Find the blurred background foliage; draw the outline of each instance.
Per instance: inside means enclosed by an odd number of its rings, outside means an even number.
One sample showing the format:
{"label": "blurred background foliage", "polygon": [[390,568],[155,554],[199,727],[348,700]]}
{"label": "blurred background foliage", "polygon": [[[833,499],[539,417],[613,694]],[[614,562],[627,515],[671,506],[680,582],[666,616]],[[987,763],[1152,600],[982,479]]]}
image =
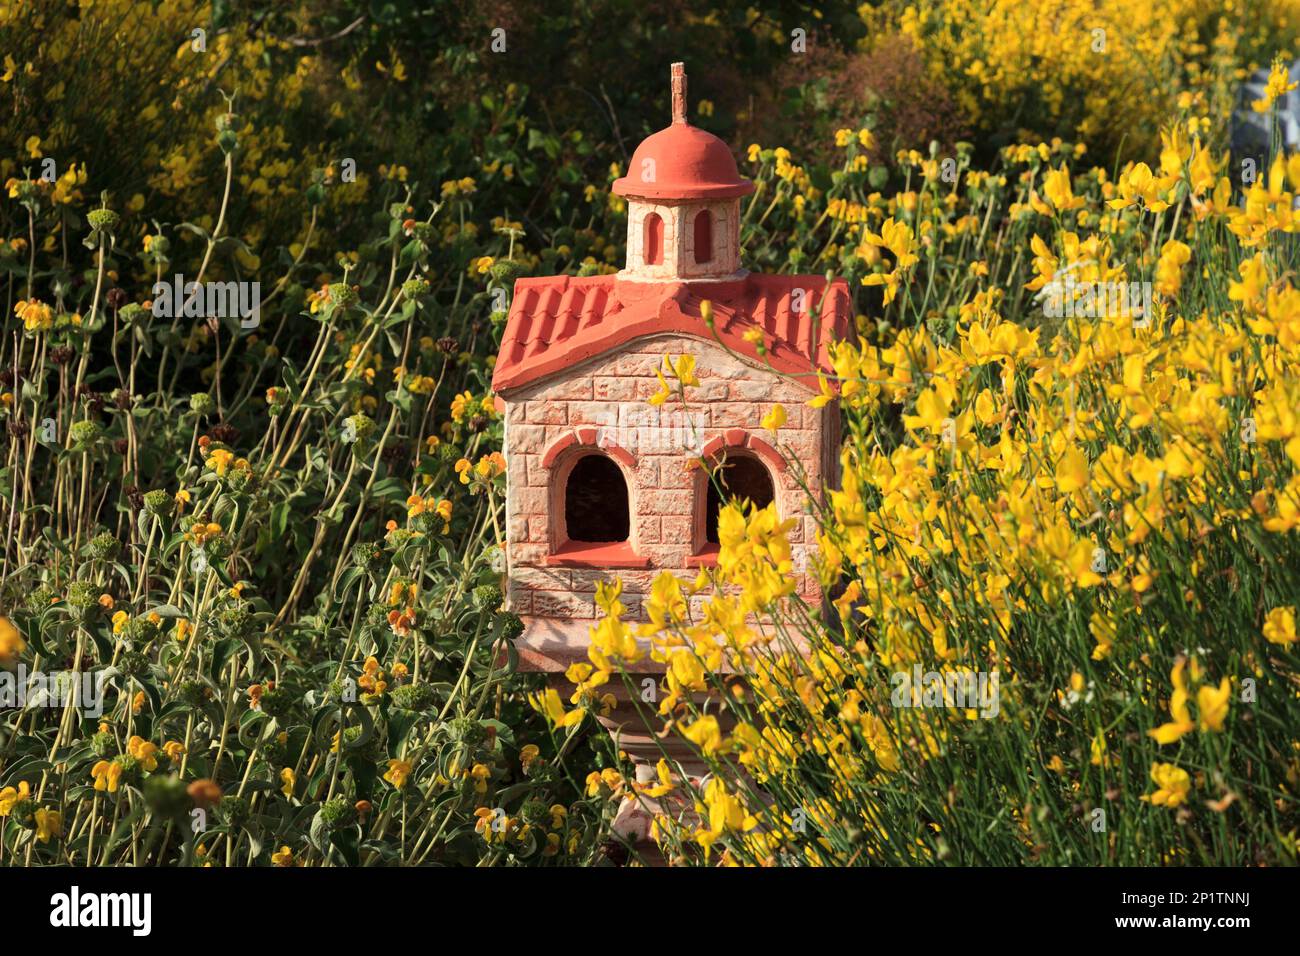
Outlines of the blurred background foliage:
{"label": "blurred background foliage", "polygon": [[[744,5],[586,0],[558,7],[535,0],[509,0],[480,4],[409,2],[99,2],[7,2],[0,24],[4,61],[0,131],[9,157],[56,158],[61,174],[74,160],[124,210],[179,223],[194,199],[221,184],[222,160],[210,147],[213,120],[227,108],[221,93],[233,94],[241,128],[241,195],[229,214],[247,268],[275,249],[269,239],[299,226],[312,170],[353,158],[360,189],[330,191],[323,231],[345,241],[370,212],[365,193],[386,175],[433,185],[470,176],[491,199],[476,206],[524,223],[532,245],[546,246],[557,228],[586,224],[585,186],[607,184],[644,135],[667,124],[670,60],[688,64],[692,120],[742,149],[751,142],[786,147],[808,162],[813,184],[825,182],[835,126],[872,125],[880,160],[899,149],[969,140],[978,166],[1009,143],[1057,136],[1090,143],[1094,162],[1107,166],[1144,153],[1155,141],[1171,89],[1200,89],[1225,108],[1249,64],[1264,64],[1291,43],[1300,19],[1294,2],[1167,0],[871,3],[768,2]],[[3,178],[21,173],[21,158],[0,161]]]}

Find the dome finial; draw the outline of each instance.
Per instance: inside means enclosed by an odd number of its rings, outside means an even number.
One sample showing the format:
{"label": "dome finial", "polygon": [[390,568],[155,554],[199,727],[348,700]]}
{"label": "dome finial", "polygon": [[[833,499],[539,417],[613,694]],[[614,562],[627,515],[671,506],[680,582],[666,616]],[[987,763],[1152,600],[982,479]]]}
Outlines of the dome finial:
{"label": "dome finial", "polygon": [[676,62],[671,65],[672,119],[673,124],[686,123],[686,112],[687,80],[683,62]]}

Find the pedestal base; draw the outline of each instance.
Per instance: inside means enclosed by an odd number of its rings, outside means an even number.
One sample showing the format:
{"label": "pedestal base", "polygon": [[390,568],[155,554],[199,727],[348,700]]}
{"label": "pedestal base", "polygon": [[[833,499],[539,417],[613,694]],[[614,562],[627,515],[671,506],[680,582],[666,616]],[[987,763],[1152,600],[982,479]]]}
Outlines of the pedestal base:
{"label": "pedestal base", "polygon": [[[616,834],[632,843],[644,861],[651,866],[667,865],[667,861],[648,833],[656,815],[662,813],[693,829],[699,824],[693,801],[680,777],[684,775],[695,788],[709,772],[709,767],[690,743],[674,730],[661,734],[663,723],[657,712],[660,674],[639,674],[632,675],[632,689],[617,677],[600,689],[615,698],[616,705],[608,714],[596,717],[617,747],[634,765],[635,782],[651,786],[658,782],[658,761],[667,758],[679,787],[659,800],[640,796],[625,799],[612,825]],[[561,674],[547,674],[548,683],[566,700],[572,693],[572,684]],[[710,710],[717,716],[722,733],[729,733],[736,723],[728,714],[718,714],[715,699]],[[655,700],[642,701],[642,681],[647,677],[655,683]],[[697,706],[702,706],[710,695],[696,695]]]}

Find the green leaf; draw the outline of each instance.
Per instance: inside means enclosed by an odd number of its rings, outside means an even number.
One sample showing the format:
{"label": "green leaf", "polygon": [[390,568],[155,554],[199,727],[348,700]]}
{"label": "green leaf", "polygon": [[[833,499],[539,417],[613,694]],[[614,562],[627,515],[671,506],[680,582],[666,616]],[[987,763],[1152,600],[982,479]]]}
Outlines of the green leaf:
{"label": "green leaf", "polygon": [[359,838],[356,829],[351,827],[330,833],[330,842],[350,866],[359,866],[360,862],[358,846]]}

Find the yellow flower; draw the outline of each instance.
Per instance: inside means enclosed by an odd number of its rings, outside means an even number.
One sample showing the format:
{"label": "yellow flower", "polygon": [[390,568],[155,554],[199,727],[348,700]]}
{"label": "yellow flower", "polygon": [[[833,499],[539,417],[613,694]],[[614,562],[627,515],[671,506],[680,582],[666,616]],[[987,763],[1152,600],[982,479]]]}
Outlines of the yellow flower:
{"label": "yellow flower", "polygon": [[662,406],[667,399],[671,396],[672,392],[661,370],[656,370],[656,375],[659,382],[659,390],[648,399],[648,403],[653,406]]}
{"label": "yellow flower", "polygon": [[717,718],[710,714],[705,714],[683,730],[683,735],[707,755],[711,755],[721,748],[722,738]]}
{"label": "yellow flower", "polygon": [[1155,291],[1165,296],[1175,296],[1181,287],[1182,269],[1191,258],[1191,250],[1187,245],[1175,239],[1170,239],[1163,246],[1156,268]]}
{"label": "yellow flower", "polygon": [[62,832],[62,814],[57,810],[41,808],[35,811],[36,837],[40,843],[48,843],[52,837],[60,836]]}
{"label": "yellow flower", "polygon": [[924,429],[936,435],[942,435],[949,418],[951,403],[950,395],[947,391],[934,388],[928,388],[917,396],[915,407],[916,415],[903,415],[904,425],[910,429]]}
{"label": "yellow flower", "polygon": [[786,412],[781,404],[775,404],[771,409],[767,415],[762,418],[761,423],[762,427],[770,431],[775,432],[783,426],[787,420]]}
{"label": "yellow flower", "polygon": [[577,708],[572,711],[566,712],[558,692],[553,688],[548,688],[543,692],[531,694],[528,700],[533,709],[545,716],[552,725],[558,727],[571,727],[581,722],[585,714],[585,709]]}
{"label": "yellow flower", "polygon": [[100,760],[93,766],[91,773],[96,791],[105,791],[112,793],[117,791],[122,771],[121,765],[114,761]]}
{"label": "yellow flower", "polygon": [[1086,201],[1081,197],[1075,197],[1072,191],[1071,177],[1063,161],[1059,168],[1051,171],[1044,177],[1043,188],[1044,195],[1056,210],[1062,212],[1074,209],[1083,206]]}
{"label": "yellow flower", "polygon": [[18,787],[9,786],[0,791],[0,817],[8,817],[17,803],[30,798],[30,784],[26,781],[20,781]]}
{"label": "yellow flower", "polygon": [[22,321],[27,331],[47,331],[53,328],[53,307],[34,299],[22,300],[15,305],[15,313]]}
{"label": "yellow flower", "polygon": [[458,195],[467,195],[476,192],[476,185],[474,180],[468,176],[456,181],[449,181],[442,183],[441,190],[443,197],[450,197]]}
{"label": "yellow flower", "polygon": [[1152,763],[1151,778],[1158,788],[1153,794],[1141,796],[1142,800],[1151,802],[1153,805],[1174,808],[1185,802],[1191,787],[1190,778],[1186,771],[1167,763]]}
{"label": "yellow flower", "polygon": [[1250,311],[1261,311],[1265,301],[1264,295],[1271,281],[1262,254],[1258,254],[1252,258],[1241,262],[1238,268],[1241,278],[1240,282],[1234,280],[1229,282],[1228,298],[1233,301],[1241,302],[1243,307]]}
{"label": "yellow flower", "polygon": [[[665,370],[678,381],[683,388],[691,386],[698,386],[699,382],[694,373],[696,363],[693,355],[680,355],[675,363],[669,354],[663,357],[663,365]],[[668,390],[662,373],[658,373],[662,389]]]}
{"label": "yellow flower", "polygon": [[1173,720],[1147,732],[1161,745],[1175,742],[1194,728],[1187,705],[1189,698],[1189,694],[1184,675],[1186,663],[1185,659],[1180,658],[1174,666],[1171,673],[1171,680],[1174,689],[1169,704],[1169,710]]}
{"label": "yellow flower", "polygon": [[899,269],[886,273],[872,273],[863,277],[862,284],[869,287],[881,285],[885,286],[883,304],[887,306],[893,301],[897,294],[900,282],[899,277]]}
{"label": "yellow flower", "polygon": [[470,412],[472,406],[476,404],[470,391],[466,390],[453,398],[451,406],[452,418],[454,422],[459,423],[467,418]]}
{"label": "yellow flower", "polygon": [[196,521],[191,527],[187,535],[196,545],[203,545],[208,541],[221,535],[223,529],[219,523]]}
{"label": "yellow flower", "polygon": [[475,763],[469,772],[469,776],[473,779],[475,793],[482,795],[487,792],[487,782],[490,776],[490,771],[488,767],[481,763]]}
{"label": "yellow flower", "polygon": [[412,770],[412,764],[408,761],[397,759],[389,759],[388,768],[382,778],[400,790],[404,787]]}
{"label": "yellow flower", "polygon": [[279,850],[272,854],[271,858],[274,865],[278,867],[289,867],[293,865],[293,853],[287,845],[282,845]]}
{"label": "yellow flower", "polygon": [[137,760],[142,769],[149,772],[156,770],[158,765],[157,758],[158,746],[138,736],[132,736],[128,742],[127,747],[128,754]]}
{"label": "yellow flower", "polygon": [[586,777],[586,796],[595,796],[606,790],[614,794],[620,793],[625,786],[625,782],[620,773],[612,768],[607,768],[599,772],[593,771]]}
{"label": "yellow flower", "polygon": [[227,450],[218,448],[211,451],[208,457],[207,463],[207,467],[213,471],[220,477],[224,477],[231,463],[235,458],[234,454]]}
{"label": "yellow flower", "polygon": [[310,293],[307,298],[310,314],[316,314],[329,306],[331,299],[328,284],[317,290]]}
{"label": "yellow flower", "polygon": [[1148,165],[1143,162],[1138,162],[1121,174],[1118,186],[1118,197],[1107,201],[1109,207],[1116,210],[1123,209],[1140,201],[1150,212],[1160,212],[1168,208],[1169,203],[1159,195],[1177,183],[1177,176],[1156,177]]}
{"label": "yellow flower", "polygon": [[540,751],[537,745],[529,744],[520,749],[520,760],[522,769],[527,771],[538,758]]}
{"label": "yellow flower", "polygon": [[1296,88],[1297,82],[1288,82],[1289,76],[1286,65],[1278,58],[1273,63],[1266,84],[1264,98],[1253,101],[1251,105],[1253,110],[1260,113],[1268,112],[1276,101],[1287,93]]}
{"label": "yellow flower", "polygon": [[1098,731],[1091,742],[1090,747],[1090,763],[1095,766],[1102,766],[1106,765],[1108,748],[1103,733]]}
{"label": "yellow flower", "polygon": [[[1285,646],[1289,646],[1297,641],[1295,610],[1293,606],[1283,606],[1272,609],[1266,616],[1263,627],[1263,635],[1268,642]],[[0,637],[0,657],[3,656],[2,637]]]}
{"label": "yellow flower", "polygon": [[806,403],[809,407],[820,408],[832,401],[836,398],[836,394],[832,389],[825,375],[819,371],[818,376],[819,394]]}
{"label": "yellow flower", "polygon": [[504,456],[499,452],[493,452],[487,455],[482,456],[475,466],[475,473],[483,479],[491,479],[499,476],[505,472],[506,464]]}
{"label": "yellow flower", "polygon": [[292,768],[286,767],[281,769],[280,778],[282,782],[281,791],[286,798],[292,798],[296,781],[296,774]]}
{"label": "yellow flower", "polygon": [[1208,685],[1200,687],[1197,694],[1197,705],[1200,730],[1221,731],[1229,711],[1231,692],[1230,678],[1224,677],[1217,689]]}
{"label": "yellow flower", "polygon": [[676,787],[671,770],[666,760],[661,757],[656,766],[656,775],[659,781],[655,784],[647,785],[641,788],[646,797],[653,799],[663,796],[673,791]]}
{"label": "yellow flower", "polygon": [[1087,487],[1089,478],[1089,467],[1087,459],[1083,451],[1073,446],[1066,450],[1056,468],[1055,477],[1058,489],[1065,494],[1070,494],[1083,488]]}
{"label": "yellow flower", "polygon": [[865,240],[875,246],[886,248],[895,257],[897,270],[905,269],[919,261],[912,249],[913,233],[910,227],[904,222],[889,217],[882,224],[879,234],[865,232]]}
{"label": "yellow flower", "polygon": [[26,649],[25,641],[20,633],[7,617],[0,616],[0,664],[8,664]]}

